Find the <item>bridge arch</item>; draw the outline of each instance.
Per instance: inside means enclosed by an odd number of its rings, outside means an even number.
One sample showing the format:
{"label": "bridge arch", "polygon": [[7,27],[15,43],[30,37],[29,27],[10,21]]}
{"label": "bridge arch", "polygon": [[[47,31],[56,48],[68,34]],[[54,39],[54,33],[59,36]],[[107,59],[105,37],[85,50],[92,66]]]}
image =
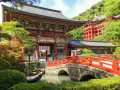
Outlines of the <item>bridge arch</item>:
{"label": "bridge arch", "polygon": [[58,73],[58,75],[69,75],[67,71],[65,70],[60,70]]}
{"label": "bridge arch", "polygon": [[80,80],[81,81],[89,81],[91,79],[95,79],[97,78],[93,75],[85,75],[81,77]]}
{"label": "bridge arch", "polygon": [[69,75],[69,74],[67,70],[59,70],[58,73],[58,75]]}

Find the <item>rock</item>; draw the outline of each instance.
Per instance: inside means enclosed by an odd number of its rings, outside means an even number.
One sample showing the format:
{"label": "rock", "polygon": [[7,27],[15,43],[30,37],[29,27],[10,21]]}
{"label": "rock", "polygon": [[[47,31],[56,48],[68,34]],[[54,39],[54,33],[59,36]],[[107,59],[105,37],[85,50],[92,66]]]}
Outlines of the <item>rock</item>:
{"label": "rock", "polygon": [[34,76],[27,77],[26,79],[28,83],[36,82],[40,80],[42,76],[42,72],[40,72],[40,73]]}

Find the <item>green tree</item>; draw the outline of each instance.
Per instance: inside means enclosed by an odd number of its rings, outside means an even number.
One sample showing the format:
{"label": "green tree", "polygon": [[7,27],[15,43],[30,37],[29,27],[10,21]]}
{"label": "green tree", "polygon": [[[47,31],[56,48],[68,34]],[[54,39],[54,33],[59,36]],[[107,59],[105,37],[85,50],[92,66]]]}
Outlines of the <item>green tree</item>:
{"label": "green tree", "polygon": [[90,20],[93,19],[94,16],[97,15],[99,16],[104,14],[104,10],[105,6],[104,8],[105,0],[103,0],[94,5],[89,9],[88,8],[85,12],[78,14],[80,15],[72,18],[73,19],[78,20],[82,20],[86,19]]}
{"label": "green tree", "polygon": [[[20,39],[18,40],[22,43],[26,43],[25,44],[28,48],[32,48],[32,44],[31,46],[32,43],[28,36],[29,34],[29,32],[24,29],[19,22],[15,21],[11,21],[9,22],[3,22],[1,26],[0,24],[0,26],[2,30],[1,29],[0,33],[2,36],[0,37],[4,36],[2,37],[10,39],[15,38]],[[5,35],[9,36],[11,38],[6,37]],[[3,39],[2,41],[4,42],[6,40]]]}
{"label": "green tree", "polygon": [[83,51],[82,55],[85,56],[96,56],[96,54],[94,53],[92,53],[92,51],[88,49],[84,48],[86,49],[82,49],[82,53]]}
{"label": "green tree", "polygon": [[[1,48],[2,48],[7,49],[4,51],[8,50],[6,51],[9,52],[9,55],[15,55],[15,57],[20,56],[20,58],[22,54],[21,52],[22,50],[21,49],[25,48],[25,47],[33,49],[32,42],[29,38],[29,36],[28,38],[29,32],[24,29],[19,22],[15,21],[10,21],[12,22],[3,22],[1,26],[0,26],[2,30],[1,29],[0,34],[3,34],[3,38],[1,38],[0,47]],[[5,34],[11,37],[12,38],[11,41],[4,39],[4,36]],[[5,53],[2,49],[1,54],[5,54]],[[5,38],[7,38],[6,36]],[[4,47],[5,45],[5,48]]]}
{"label": "green tree", "polygon": [[120,43],[120,40],[117,38],[120,37],[120,21],[118,20],[119,21],[115,21],[109,22],[105,24],[105,28],[102,32],[103,34],[95,37],[95,38],[93,39],[98,41],[99,40],[106,41],[110,41],[111,43],[116,45]]}
{"label": "green tree", "polygon": [[105,5],[105,13],[106,19],[107,19],[114,16],[118,14],[120,14],[120,0],[106,0]]}
{"label": "green tree", "polygon": [[66,33],[67,34],[72,34],[74,38],[74,39],[79,40],[83,39],[83,27],[79,27],[79,28],[73,30]]}
{"label": "green tree", "polygon": [[117,46],[117,47],[114,53],[116,54],[120,54],[120,49],[119,51],[120,47],[120,38],[119,40],[120,36],[120,21],[118,20],[119,21],[115,21],[109,22],[105,24],[105,29],[101,32],[104,34],[97,36],[95,36],[94,40],[101,41],[99,40],[104,41],[109,41],[113,44]]}
{"label": "green tree", "polygon": [[14,8],[15,7],[17,6],[18,3],[20,6],[21,6],[29,4],[31,5],[36,3],[40,3],[41,0],[0,0],[0,2],[8,2],[12,4]]}
{"label": "green tree", "polygon": [[[24,72],[24,70],[25,66],[23,62],[24,62],[21,57],[25,55],[23,54],[22,53],[22,49],[26,47],[33,49],[32,42],[29,38],[29,36],[28,38],[29,32],[24,29],[19,22],[15,21],[11,21],[9,22],[3,22],[1,26],[0,25],[1,29],[0,34],[4,34],[3,37],[1,35],[2,39],[1,37],[2,42],[0,42],[0,57],[10,62],[12,66],[12,69],[16,69],[20,71]],[[6,40],[3,38],[5,34],[10,36],[11,37],[13,38],[10,40]],[[6,42],[8,43],[5,43]]]}

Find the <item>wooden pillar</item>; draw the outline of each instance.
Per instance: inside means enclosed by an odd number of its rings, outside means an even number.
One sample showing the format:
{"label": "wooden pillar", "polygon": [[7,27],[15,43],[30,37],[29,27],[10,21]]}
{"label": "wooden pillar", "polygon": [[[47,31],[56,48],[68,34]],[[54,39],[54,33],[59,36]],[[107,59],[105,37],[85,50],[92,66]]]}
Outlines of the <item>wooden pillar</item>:
{"label": "wooden pillar", "polygon": [[46,51],[46,62],[47,60],[47,49]]}
{"label": "wooden pillar", "polygon": [[36,61],[39,61],[39,44],[37,44],[37,52],[38,60]]}
{"label": "wooden pillar", "polygon": [[68,50],[67,43],[65,47],[66,49],[66,56],[68,56]]}
{"label": "wooden pillar", "polygon": [[50,44],[50,58],[52,54],[52,48],[51,50],[52,46]]}
{"label": "wooden pillar", "polygon": [[55,59],[57,59],[57,44],[55,42]]}
{"label": "wooden pillar", "polygon": [[4,11],[4,23],[6,21],[7,15],[7,11]]}
{"label": "wooden pillar", "polygon": [[92,40],[92,35],[93,37],[92,32],[92,27],[91,29],[91,36],[90,40]]}

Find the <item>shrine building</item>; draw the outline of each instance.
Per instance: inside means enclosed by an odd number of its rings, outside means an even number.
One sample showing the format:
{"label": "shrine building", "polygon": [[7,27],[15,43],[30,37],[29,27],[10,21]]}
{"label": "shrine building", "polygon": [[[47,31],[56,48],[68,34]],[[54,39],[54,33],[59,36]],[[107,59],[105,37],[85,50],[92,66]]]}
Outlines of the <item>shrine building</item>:
{"label": "shrine building", "polygon": [[86,21],[88,22],[83,25],[84,26],[83,29],[83,36],[84,40],[93,40],[95,35],[96,36],[102,35],[102,32],[104,29],[105,28],[104,25],[106,22],[110,22],[114,20],[119,20],[120,19],[120,15],[117,15],[113,17],[108,19],[109,20],[105,20],[105,16],[103,15],[99,16],[96,16],[92,19],[94,20]]}
{"label": "shrine building", "polygon": [[[34,43],[34,45],[33,45],[35,50],[30,57],[31,60],[39,60],[39,61],[51,59],[56,59],[67,56],[69,53],[68,46],[68,42],[72,36],[64,34],[67,32],[77,28],[81,26],[87,22],[85,21],[78,21],[70,19],[64,16],[61,11],[55,10],[50,9],[41,7],[33,6],[28,5],[18,9],[17,11],[11,11],[10,12],[9,7],[2,5],[0,6],[1,10],[0,11],[1,15],[0,17],[2,18],[1,21],[2,22],[10,21],[11,20],[20,22],[22,25],[30,34],[29,36],[30,38]],[[24,52],[27,55],[22,59],[28,60],[28,52],[27,54],[28,49],[25,49]]]}

